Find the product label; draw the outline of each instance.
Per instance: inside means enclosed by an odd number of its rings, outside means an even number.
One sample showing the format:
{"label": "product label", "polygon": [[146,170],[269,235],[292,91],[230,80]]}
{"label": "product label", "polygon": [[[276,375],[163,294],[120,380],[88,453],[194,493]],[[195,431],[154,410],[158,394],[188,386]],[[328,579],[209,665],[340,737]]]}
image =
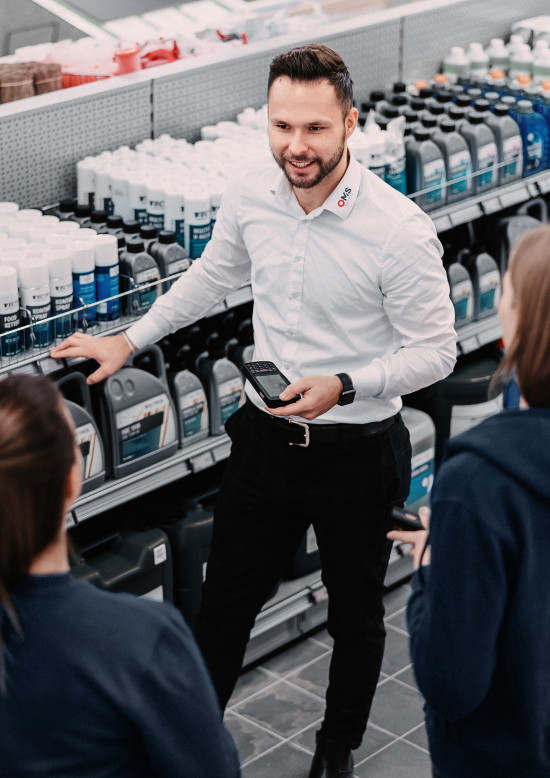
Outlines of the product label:
{"label": "product label", "polygon": [[443,190],[442,186],[445,181],[445,169],[443,159],[428,162],[423,165],[424,189],[428,190],[424,195],[425,204],[431,204],[440,203],[443,198]]}
{"label": "product label", "polygon": [[240,378],[236,377],[221,383],[218,388],[221,412],[221,420],[224,425],[227,420],[242,404],[244,400],[243,382]]}
{"label": "product label", "polygon": [[[97,308],[99,320],[111,320],[117,318],[120,314],[120,299],[116,297],[119,293],[119,265],[117,264],[110,267],[97,267],[95,274],[96,297],[98,301],[104,301],[106,302],[99,302]],[[115,299],[105,301],[111,297],[115,297]]]}
{"label": "product label", "polygon": [[176,240],[179,245],[183,248],[185,248],[185,222],[183,218],[174,220],[174,224],[173,229],[176,235]]}
{"label": "product label", "polygon": [[410,491],[406,501],[408,503],[413,503],[425,497],[431,489],[434,478],[434,472],[435,450],[432,446],[413,456],[411,463],[411,480]]}
{"label": "product label", "polygon": [[449,196],[466,195],[471,189],[471,174],[472,170],[470,152],[466,149],[451,153],[448,159],[448,166]]}
{"label": "product label", "polygon": [[473,288],[470,281],[467,280],[454,284],[451,289],[451,297],[455,311],[455,323],[458,324],[471,319],[473,311]]}
{"label": "product label", "polygon": [[489,311],[496,311],[501,295],[501,280],[499,270],[495,270],[482,274],[479,280],[479,293],[480,297],[479,304],[480,312]]}
{"label": "product label", "polygon": [[[75,328],[75,318],[73,314],[62,316],[59,314],[66,314],[73,309],[73,300],[72,287],[67,284],[62,287],[57,287],[52,288],[51,308],[53,316],[60,316],[53,323],[54,334],[55,338],[63,339],[73,333]],[[62,290],[70,292],[64,296],[56,294]]]}
{"label": "product label", "polygon": [[173,262],[168,264],[167,269],[168,275],[172,275],[187,270],[190,265],[190,261],[187,257],[183,257]]}
{"label": "product label", "polygon": [[543,137],[538,131],[534,130],[526,134],[526,145],[525,161],[525,171],[534,171],[541,167],[543,158],[544,150]]}
{"label": "product label", "polygon": [[405,157],[403,157],[395,160],[388,164],[385,179],[388,184],[403,194],[406,194],[406,178]]}
{"label": "product label", "polygon": [[370,172],[374,173],[376,175],[384,180],[385,180],[387,167],[386,164],[382,164],[384,165],[380,165],[369,167]]}
{"label": "product label", "polygon": [[[159,293],[159,288],[157,285],[153,285],[143,290],[138,293],[138,304],[139,308],[144,309],[149,308],[155,301]],[[135,282],[137,286],[148,284],[152,282],[160,280],[160,274],[158,268],[151,268],[136,274]]]}
{"label": "product label", "polygon": [[[138,208],[134,208],[134,219],[138,221],[141,225],[142,224],[148,223],[148,216],[146,207],[142,207]],[[145,201],[145,198],[140,197],[140,201]]]}
{"label": "product label", "polygon": [[[73,273],[73,291],[75,299],[75,305],[77,308],[83,305],[89,305],[96,302],[95,291],[95,276],[93,271],[89,273]],[[78,321],[82,322],[84,314],[88,323],[94,322],[97,314],[97,308],[94,306],[78,312]]]}
{"label": "product label", "polygon": [[23,323],[32,325],[31,330],[25,333],[26,346],[28,347],[32,344],[34,348],[39,348],[49,345],[52,339],[52,333],[51,322],[44,322],[43,319],[49,319],[51,315],[51,307],[49,291],[43,292],[34,290],[22,289],[21,293],[22,301],[22,307],[27,310],[24,312],[25,320]]}
{"label": "product label", "polygon": [[184,439],[188,439],[198,434],[206,429],[208,423],[207,404],[205,395],[203,391],[199,389],[179,397],[179,405],[182,422],[183,434]]}
{"label": "product label", "polygon": [[481,146],[478,150],[478,165],[477,188],[478,192],[482,191],[492,186],[496,183],[496,166],[498,162],[498,151],[495,143],[491,142]]}
{"label": "product label", "polygon": [[213,206],[215,205],[211,206],[211,225],[213,229],[213,227],[217,219],[217,214],[219,210],[219,206]]}
{"label": "product label", "polygon": [[117,437],[119,452],[120,462],[125,463],[136,459],[162,448],[176,439],[174,421],[169,400],[164,392],[150,399],[117,413],[116,418]]}
{"label": "product label", "polygon": [[148,222],[158,229],[159,231],[164,229],[165,218],[164,217],[165,204],[164,200],[150,200],[147,204],[147,208]]}
{"label": "product label", "polygon": [[191,259],[195,259],[201,256],[204,249],[211,237],[212,227],[210,221],[208,224],[202,225],[189,225],[189,255]]}
{"label": "product label", "polygon": [[105,197],[103,201],[103,208],[106,212],[108,217],[114,215],[114,204],[112,199],[109,195],[109,197]]}
{"label": "product label", "polygon": [[98,442],[96,430],[92,423],[87,423],[76,428],[75,432],[77,445],[80,449],[82,455],[83,465],[83,479],[86,480],[102,472],[103,468],[103,458],[101,454],[101,448]]}
{"label": "product label", "polygon": [[16,300],[6,300],[0,303],[0,357],[16,355],[21,350],[21,333],[16,333],[10,334],[9,330],[18,329],[21,325],[19,302],[16,298]]}
{"label": "product label", "polygon": [[503,139],[502,148],[502,162],[504,163],[501,169],[501,174],[502,182],[505,183],[510,180],[521,175],[522,165],[522,142],[520,134]]}

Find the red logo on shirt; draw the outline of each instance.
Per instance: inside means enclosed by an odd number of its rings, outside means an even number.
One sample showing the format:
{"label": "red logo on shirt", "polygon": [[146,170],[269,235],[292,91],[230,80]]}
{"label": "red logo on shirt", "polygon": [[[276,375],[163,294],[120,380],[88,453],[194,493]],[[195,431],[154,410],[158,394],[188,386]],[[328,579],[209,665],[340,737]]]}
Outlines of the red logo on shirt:
{"label": "red logo on shirt", "polygon": [[340,207],[344,207],[347,203],[347,201],[351,193],[351,189],[348,187],[346,187],[340,198],[338,202],[338,206]]}

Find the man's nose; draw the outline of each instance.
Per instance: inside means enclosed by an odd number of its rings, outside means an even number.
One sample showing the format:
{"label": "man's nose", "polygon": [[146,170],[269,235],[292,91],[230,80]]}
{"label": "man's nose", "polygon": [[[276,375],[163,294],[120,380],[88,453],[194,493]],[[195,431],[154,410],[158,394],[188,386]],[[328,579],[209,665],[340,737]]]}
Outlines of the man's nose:
{"label": "man's nose", "polygon": [[298,130],[293,132],[289,145],[289,150],[293,156],[297,157],[306,153],[308,149],[307,137],[305,133]]}

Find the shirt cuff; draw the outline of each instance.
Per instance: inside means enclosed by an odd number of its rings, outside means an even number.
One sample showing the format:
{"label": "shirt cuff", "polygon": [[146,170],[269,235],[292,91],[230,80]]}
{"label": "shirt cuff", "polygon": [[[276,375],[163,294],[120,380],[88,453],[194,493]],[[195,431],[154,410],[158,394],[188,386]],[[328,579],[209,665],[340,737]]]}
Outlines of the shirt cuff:
{"label": "shirt cuff", "polygon": [[155,323],[150,314],[147,314],[130,326],[127,331],[128,336],[138,349],[140,349],[161,339],[166,333],[161,330]]}
{"label": "shirt cuff", "polygon": [[348,373],[352,381],[358,399],[362,399],[376,397],[382,392],[385,384],[385,378],[382,370],[376,359],[369,365],[363,368],[358,369]]}

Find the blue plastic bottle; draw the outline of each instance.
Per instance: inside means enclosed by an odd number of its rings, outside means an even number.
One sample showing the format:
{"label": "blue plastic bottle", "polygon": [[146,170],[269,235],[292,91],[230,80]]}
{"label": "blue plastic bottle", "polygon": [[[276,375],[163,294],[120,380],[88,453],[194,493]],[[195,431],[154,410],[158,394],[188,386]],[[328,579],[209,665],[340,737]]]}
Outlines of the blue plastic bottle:
{"label": "blue plastic bottle", "polygon": [[550,137],[548,126],[542,114],[534,111],[532,102],[527,100],[520,100],[517,104],[517,121],[519,125],[522,137],[524,162],[523,175],[527,177],[543,171],[546,167]]}

